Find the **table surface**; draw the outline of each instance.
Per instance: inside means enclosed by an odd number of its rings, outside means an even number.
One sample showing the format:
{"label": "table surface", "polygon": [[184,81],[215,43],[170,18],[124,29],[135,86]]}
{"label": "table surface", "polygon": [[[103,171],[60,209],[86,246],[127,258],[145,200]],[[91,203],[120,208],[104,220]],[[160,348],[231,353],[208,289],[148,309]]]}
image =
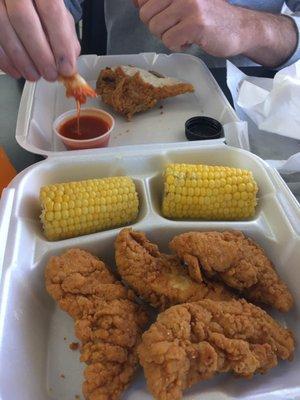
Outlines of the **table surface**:
{"label": "table surface", "polygon": [[[6,75],[0,75],[0,144],[5,150],[12,163],[18,172],[38,161],[43,159],[41,156],[29,153],[18,145],[15,138],[15,132],[18,109],[24,83],[22,80],[17,81]],[[273,134],[268,134],[268,137],[261,135],[249,136],[251,151],[265,159],[286,159],[291,155],[300,152],[300,141],[289,139]],[[226,68],[216,68],[211,71],[218,83],[231,103],[232,101],[230,93],[226,83]],[[248,75],[267,77],[274,77],[274,71],[269,70],[259,67],[249,67],[242,70]]]}
{"label": "table surface", "polygon": [[3,147],[10,160],[18,172],[38,161],[42,160],[42,156],[35,155],[28,152],[19,146],[15,138],[15,132],[18,110],[24,84],[22,80],[17,81],[6,75],[0,75],[0,146]]}

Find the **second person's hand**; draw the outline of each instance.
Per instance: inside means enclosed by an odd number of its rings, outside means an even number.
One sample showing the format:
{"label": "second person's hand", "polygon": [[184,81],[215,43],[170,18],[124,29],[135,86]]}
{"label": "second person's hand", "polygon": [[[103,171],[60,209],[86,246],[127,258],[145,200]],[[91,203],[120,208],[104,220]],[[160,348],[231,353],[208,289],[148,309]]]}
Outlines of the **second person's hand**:
{"label": "second person's hand", "polygon": [[80,46],[77,37],[73,18],[65,6],[63,0],[0,0],[0,68],[15,78],[23,77],[30,81],[35,81],[42,77],[49,81],[57,80],[58,74],[69,76],[76,72],[76,60],[80,52]]}
{"label": "second person's hand", "polygon": [[242,35],[244,19],[243,16],[243,9],[231,5],[225,0],[134,0],[138,5],[141,20],[147,25],[152,34],[160,38],[167,48],[173,51],[180,51],[187,45],[192,44],[196,44],[209,54],[216,57],[227,57],[238,54],[243,50],[247,39]]}

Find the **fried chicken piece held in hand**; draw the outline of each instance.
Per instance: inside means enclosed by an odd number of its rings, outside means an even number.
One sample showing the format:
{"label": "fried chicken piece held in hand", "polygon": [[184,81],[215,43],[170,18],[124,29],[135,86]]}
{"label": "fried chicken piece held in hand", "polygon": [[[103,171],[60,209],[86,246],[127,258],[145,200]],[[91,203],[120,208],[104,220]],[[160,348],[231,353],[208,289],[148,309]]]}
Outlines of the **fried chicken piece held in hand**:
{"label": "fried chicken piece held in hand", "polygon": [[148,387],[153,396],[157,400],[180,400],[184,390],[196,383],[208,379],[221,372],[231,372],[240,377],[250,378],[256,373],[264,373],[277,365],[278,359],[292,359],[294,350],[294,340],[292,334],[286,329],[282,327],[263,310],[243,300],[234,300],[222,302],[207,300],[174,306],[159,315],[156,322],[143,335],[138,351],[140,362],[144,369]]}
{"label": "fried chicken piece held in hand", "polygon": [[200,300],[206,298],[217,300],[230,300],[235,296],[220,283],[208,283],[204,281],[198,283],[191,279],[187,272],[183,267],[177,257],[172,256],[160,253],[156,245],[148,241],[144,233],[133,231],[128,228],[124,228],[119,234],[115,243],[115,253],[117,269],[123,280],[140,296],[154,307],[163,310],[173,305],[188,302]]}
{"label": "fried chicken piece held in hand", "polygon": [[248,238],[241,231],[231,231],[219,232],[212,231],[208,232],[194,232],[184,233],[173,238],[170,243],[170,247],[177,255],[181,260],[187,264],[191,276],[200,282],[202,278],[201,270],[209,278],[215,278],[238,290],[242,295],[251,301],[267,304],[283,312],[289,311],[293,304],[293,298],[285,283],[279,277],[273,265],[266,255],[262,248],[258,246],[255,242]]}
{"label": "fried chicken piece held in hand", "polygon": [[143,309],[134,302],[134,294],[115,279],[104,263],[87,252],[79,249],[72,249],[61,255],[50,259],[45,269],[46,288],[50,295],[58,302],[59,306],[75,320],[75,334],[81,342],[81,361],[87,364],[84,375],[83,394],[87,400],[118,400],[132,379],[138,364],[137,347],[140,342],[142,331],[147,321],[147,317]]}

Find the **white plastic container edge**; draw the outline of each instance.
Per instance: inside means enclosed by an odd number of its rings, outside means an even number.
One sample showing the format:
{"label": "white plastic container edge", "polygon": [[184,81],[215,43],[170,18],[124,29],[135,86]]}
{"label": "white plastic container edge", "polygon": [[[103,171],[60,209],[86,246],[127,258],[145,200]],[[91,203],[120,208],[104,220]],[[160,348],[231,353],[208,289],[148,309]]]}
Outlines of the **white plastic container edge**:
{"label": "white plastic container edge", "polygon": [[[93,82],[99,71],[99,66],[114,65],[125,63],[137,64],[142,67],[150,67],[154,68],[158,64],[158,69],[162,68],[165,72],[170,67],[170,75],[184,74],[179,66],[193,65],[193,71],[199,70],[199,76],[193,76],[193,82],[206,82],[212,97],[216,101],[210,100],[211,108],[214,102],[218,104],[221,119],[225,118],[225,138],[208,141],[200,141],[204,146],[208,143],[223,143],[225,139],[229,144],[239,143],[243,148],[247,148],[247,133],[244,123],[240,122],[235,112],[209,70],[201,60],[193,56],[182,54],[161,55],[153,53],[144,53],[137,55],[103,56],[98,57],[94,55],[81,56],[79,60],[79,69],[83,74],[91,77]],[[20,146],[31,152],[45,156],[69,156],[70,152],[62,148],[58,151],[48,150],[43,149],[40,142],[31,139],[35,134],[31,128],[31,122],[35,105],[37,89],[43,93],[43,98],[47,97],[47,91],[52,93],[51,101],[57,102],[67,109],[73,108],[73,103],[68,100],[59,99],[58,96],[63,93],[63,88],[58,87],[60,92],[54,92],[57,88],[56,84],[49,84],[42,81],[37,83],[26,83],[23,92],[20,104],[16,129],[16,139]],[[147,146],[150,148],[158,148],[164,143],[169,147],[171,138],[167,142],[144,144],[130,144],[126,145],[126,139],[123,139],[121,146],[115,145],[111,148],[91,150],[76,150],[77,154],[85,154],[88,152],[98,152],[104,154],[114,148],[116,152],[126,152],[134,147]],[[137,116],[137,122],[141,135],[150,114],[151,124],[159,117],[151,118],[151,111],[141,116]],[[177,121],[162,120],[154,129],[158,127],[163,130],[168,131],[168,124],[177,124]],[[176,138],[173,142],[180,146],[187,143],[193,147],[194,142],[179,142]],[[52,115],[53,104],[49,103],[49,107],[43,107]],[[207,114],[214,114],[214,109],[207,109]],[[128,123],[124,124],[120,121],[120,127],[126,127]],[[49,126],[47,131],[46,135],[49,142]],[[190,103],[194,105],[196,114],[196,103]],[[179,78],[187,80],[185,76]],[[197,98],[200,96],[196,93]]]}

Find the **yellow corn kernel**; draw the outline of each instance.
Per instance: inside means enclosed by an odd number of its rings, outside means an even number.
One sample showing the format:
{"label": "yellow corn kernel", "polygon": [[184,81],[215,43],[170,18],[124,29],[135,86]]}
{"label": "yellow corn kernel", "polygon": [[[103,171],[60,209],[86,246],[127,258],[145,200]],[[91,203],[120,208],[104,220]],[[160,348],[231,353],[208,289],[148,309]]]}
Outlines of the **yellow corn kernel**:
{"label": "yellow corn kernel", "polygon": [[42,187],[40,191],[40,201],[42,209],[41,218],[45,235],[50,240],[59,240],[91,233],[124,225],[131,223],[137,218],[139,206],[139,200],[135,185],[131,178],[124,176],[65,183],[50,185]]}
{"label": "yellow corn kernel", "polygon": [[[251,218],[254,214],[257,203],[257,194],[258,188],[251,172],[247,170],[220,166],[195,165],[185,164],[169,164],[164,174],[164,193],[162,205],[162,213],[166,218],[177,219],[196,219],[219,220],[235,220]],[[177,179],[176,185],[172,185],[172,190],[170,190],[169,182],[174,182],[180,174],[180,183]]]}

